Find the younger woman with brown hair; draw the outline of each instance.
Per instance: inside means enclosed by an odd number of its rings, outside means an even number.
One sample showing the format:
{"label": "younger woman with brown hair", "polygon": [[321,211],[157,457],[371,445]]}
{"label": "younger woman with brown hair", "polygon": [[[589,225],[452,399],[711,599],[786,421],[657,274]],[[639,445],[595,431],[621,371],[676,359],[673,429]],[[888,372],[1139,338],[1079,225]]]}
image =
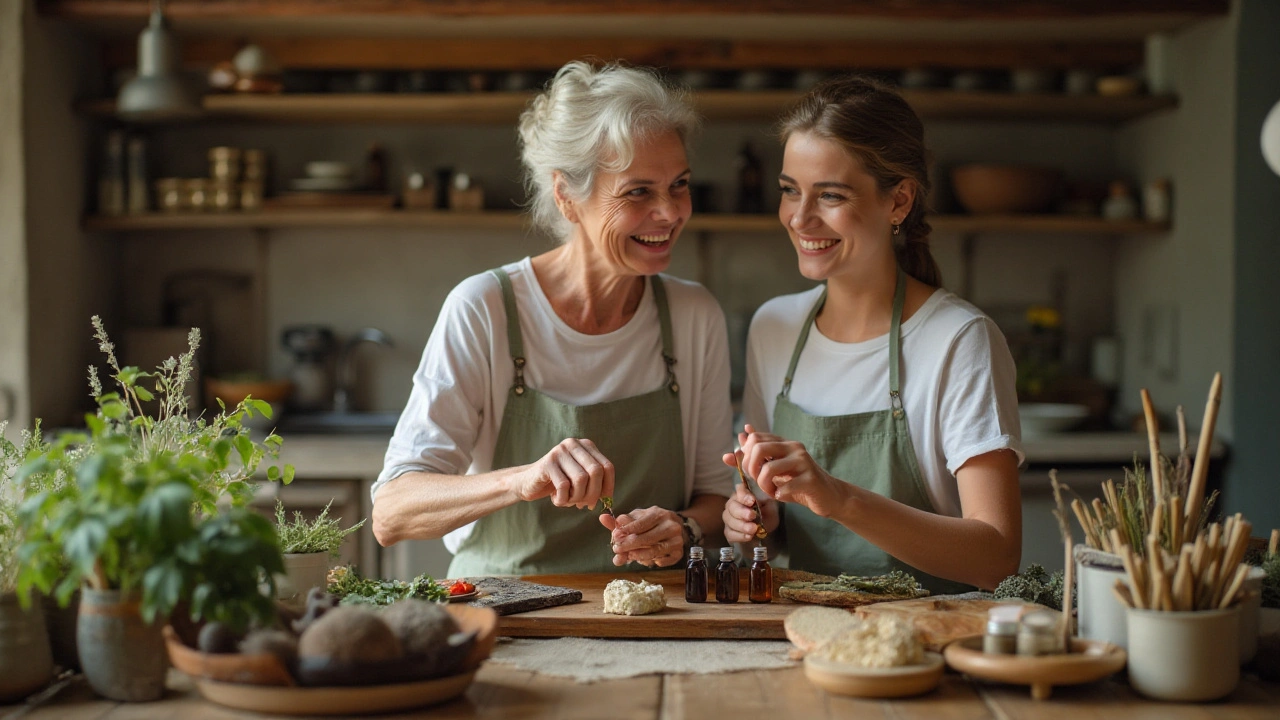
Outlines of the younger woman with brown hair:
{"label": "younger woman with brown hair", "polygon": [[904,569],[936,593],[993,586],[1018,568],[1021,552],[1021,519],[1018,468],[1022,460],[1013,361],[1002,333],[981,311],[945,289],[930,251],[925,199],[929,188],[922,122],[897,92],[862,77],[830,80],[814,89],[782,119],[783,159],[779,216],[797,252],[801,274],[826,285],[769,301],[755,314],[749,331],[744,409],[748,431],[740,436],[742,464],[768,497],[757,499],[740,486],[723,511],[727,539],[746,543],[754,537],[757,503],[766,529],[787,548],[791,567],[830,574],[874,575]]}

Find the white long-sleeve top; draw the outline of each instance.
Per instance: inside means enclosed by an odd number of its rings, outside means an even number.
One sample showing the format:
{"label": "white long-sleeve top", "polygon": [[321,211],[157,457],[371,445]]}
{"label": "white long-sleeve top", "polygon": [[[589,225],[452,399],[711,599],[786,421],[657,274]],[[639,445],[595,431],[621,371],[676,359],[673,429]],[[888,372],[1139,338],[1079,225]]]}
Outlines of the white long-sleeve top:
{"label": "white long-sleeve top", "polygon": [[[372,489],[375,499],[380,486],[406,473],[475,474],[491,471],[495,447],[514,371],[508,340],[506,316],[500,282],[487,271],[462,281],[447,297],[414,376],[412,392],[389,444],[382,471]],[[645,394],[666,385],[658,309],[648,282],[636,313],[621,329],[602,335],[581,334],[558,317],[537,281],[529,258],[506,266],[515,293],[524,349],[526,384],[559,401],[574,405],[587,405]],[[733,447],[727,331],[723,312],[714,297],[698,283],[662,275],[668,298],[683,430],[686,504],[694,494],[732,494],[732,475],[720,458]],[[455,553],[474,528],[474,522],[445,535],[445,547]]]}

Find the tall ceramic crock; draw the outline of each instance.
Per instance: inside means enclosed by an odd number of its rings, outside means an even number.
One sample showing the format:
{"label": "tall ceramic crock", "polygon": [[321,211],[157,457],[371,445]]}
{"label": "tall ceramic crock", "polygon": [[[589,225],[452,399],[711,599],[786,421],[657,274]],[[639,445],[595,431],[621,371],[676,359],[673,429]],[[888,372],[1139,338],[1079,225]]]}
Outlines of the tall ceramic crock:
{"label": "tall ceramic crock", "polygon": [[162,621],[147,625],[141,617],[139,599],[135,596],[125,596],[118,590],[95,590],[84,588],[82,594],[77,626],[77,642],[82,669],[92,689],[104,698],[128,702],[157,701],[164,696],[168,657],[162,635]]}
{"label": "tall ceramic crock", "polygon": [[1075,551],[1077,588],[1078,635],[1082,638],[1109,642],[1123,648],[1128,648],[1126,608],[1115,596],[1113,588],[1117,579],[1126,580],[1122,562],[1118,556],[1089,548],[1077,547]]}
{"label": "tall ceramic crock", "polygon": [[1239,646],[1239,628],[1240,608],[1236,606],[1228,609],[1180,612],[1128,609],[1128,673],[1131,686],[1141,694],[1156,699],[1189,702],[1211,701],[1224,697],[1234,690],[1240,679]]}
{"label": "tall ceramic crock", "polygon": [[318,553],[287,553],[283,555],[284,564],[286,572],[283,576],[277,576],[277,598],[284,602],[297,605],[304,604],[309,590],[313,587],[327,588],[327,575],[330,568],[331,558],[328,552]]}
{"label": "tall ceramic crock", "polygon": [[39,601],[33,601],[30,607],[23,610],[15,593],[0,594],[0,704],[19,700],[37,691],[49,682],[53,675],[53,661],[43,613]]}

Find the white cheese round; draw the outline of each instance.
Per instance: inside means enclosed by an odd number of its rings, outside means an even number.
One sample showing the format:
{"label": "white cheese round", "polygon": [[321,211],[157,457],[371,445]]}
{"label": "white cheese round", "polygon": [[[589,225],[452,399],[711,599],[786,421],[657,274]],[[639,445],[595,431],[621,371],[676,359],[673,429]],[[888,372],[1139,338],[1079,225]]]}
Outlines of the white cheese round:
{"label": "white cheese round", "polygon": [[663,587],[643,580],[639,583],[620,579],[609,582],[604,591],[604,613],[627,615],[641,615],[654,613],[666,608]]}

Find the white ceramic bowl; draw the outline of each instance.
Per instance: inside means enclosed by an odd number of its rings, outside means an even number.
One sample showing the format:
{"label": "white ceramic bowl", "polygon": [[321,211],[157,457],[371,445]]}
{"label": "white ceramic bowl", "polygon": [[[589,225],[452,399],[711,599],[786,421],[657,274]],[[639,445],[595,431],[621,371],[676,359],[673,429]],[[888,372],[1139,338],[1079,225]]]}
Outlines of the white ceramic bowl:
{"label": "white ceramic bowl", "polygon": [[1057,403],[1027,403],[1019,405],[1022,436],[1044,435],[1070,430],[1089,416],[1089,409],[1086,405]]}
{"label": "white ceramic bowl", "polygon": [[325,178],[344,179],[353,176],[353,168],[349,163],[334,161],[314,161],[306,163],[304,167],[305,171],[310,178]]}

